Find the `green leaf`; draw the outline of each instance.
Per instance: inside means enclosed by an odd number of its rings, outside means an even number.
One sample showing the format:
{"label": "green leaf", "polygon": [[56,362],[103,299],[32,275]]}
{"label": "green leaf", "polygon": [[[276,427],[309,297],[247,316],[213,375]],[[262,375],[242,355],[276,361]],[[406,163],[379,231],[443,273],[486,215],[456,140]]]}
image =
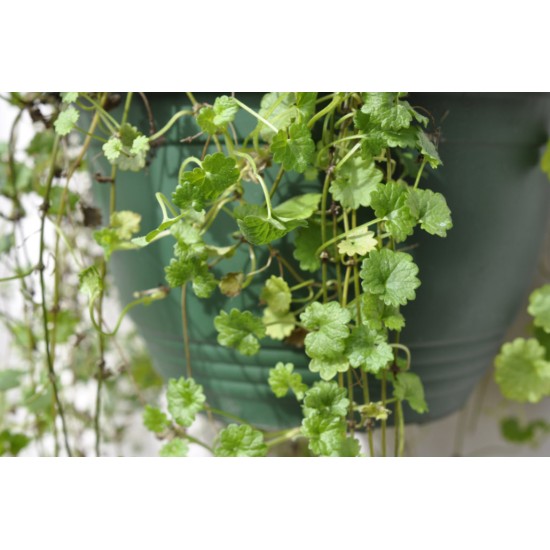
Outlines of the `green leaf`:
{"label": "green leaf", "polygon": [[[55,317],[55,327],[56,343],[61,344],[66,343],[75,333],[79,321],[79,317],[76,312],[69,310],[60,310]],[[54,316],[52,312],[48,312],[47,318],[50,328],[53,332],[54,327],[53,320],[54,320]]]}
{"label": "green leaf", "polygon": [[96,266],[91,266],[79,272],[79,287],[80,291],[87,295],[92,302],[103,290],[103,281]]}
{"label": "green leaf", "polygon": [[118,166],[119,169],[125,171],[139,171],[145,167],[147,154],[150,148],[149,139],[140,132],[135,126],[125,123],[120,128],[117,135],[111,136],[109,140],[103,145],[102,149],[107,159],[112,164]]}
{"label": "green leaf", "polygon": [[384,336],[375,330],[369,328],[368,326],[363,325],[354,328],[347,342],[346,353],[350,363],[355,368],[360,367],[364,372],[377,373],[387,366],[388,362],[393,361],[393,352],[392,348],[387,342]]}
{"label": "green leaf", "polygon": [[283,221],[296,220],[304,220],[310,218],[318,209],[322,194],[316,193],[308,193],[310,194],[298,195],[282,203],[273,209],[273,215],[277,218]]}
{"label": "green leaf", "polygon": [[260,345],[258,339],[265,337],[265,328],[261,319],[254,316],[251,312],[247,311],[242,312],[236,309],[232,309],[229,314],[223,310],[214,320],[214,324],[218,334],[217,340],[221,345],[234,348],[244,355],[254,355],[259,351]]}
{"label": "green leaf", "polygon": [[24,434],[12,432],[6,429],[0,432],[0,456],[4,456],[8,455],[13,456],[18,456],[23,449],[30,444],[31,440]]}
{"label": "green leaf", "polygon": [[12,369],[7,369],[3,370],[0,370],[0,392],[4,392],[14,388],[19,387],[21,378],[25,375],[24,371]]}
{"label": "green leaf", "polygon": [[241,425],[231,424],[220,432],[218,444],[215,449],[215,455],[219,457],[264,457],[267,453],[267,446],[265,445],[262,433],[248,425]]}
{"label": "green leaf", "polygon": [[374,237],[374,233],[361,227],[359,227],[349,232],[346,238],[338,244],[338,250],[341,255],[346,254],[349,256],[353,256],[356,254],[360,256],[364,256],[369,252],[377,247],[378,243],[377,239]]}
{"label": "green leaf", "polygon": [[295,240],[295,247],[293,253],[294,258],[299,262],[300,269],[304,271],[315,272],[320,268],[321,264],[320,256],[316,252],[322,244],[321,226],[317,221],[310,220],[307,227],[297,229]]}
{"label": "green leaf", "polygon": [[386,305],[393,306],[404,305],[410,300],[414,300],[416,296],[415,290],[421,283],[416,277],[418,273],[418,268],[408,253],[398,252],[383,248],[385,249],[372,251],[363,262],[361,271],[362,285],[364,291],[380,297]]}
{"label": "green leaf", "polygon": [[197,211],[202,210],[207,203],[216,199],[239,180],[240,172],[236,165],[235,159],[218,152],[211,155],[207,155],[202,162],[202,166],[196,168],[191,171],[186,171],[182,174],[180,182],[172,196],[174,204],[183,210],[191,208]]}
{"label": "green leaf", "polygon": [[64,136],[70,133],[76,125],[79,118],[79,112],[73,106],[69,106],[58,114],[57,118],[54,123],[54,127],[57,134],[61,136]]}
{"label": "green leaf", "polygon": [[130,211],[118,211],[111,213],[110,226],[94,232],[93,236],[96,241],[104,250],[105,256],[108,261],[112,253],[118,250],[128,250],[137,248],[136,244],[132,242],[132,236],[140,230],[141,215]]}
{"label": "green leaf", "polygon": [[278,163],[282,163],[284,169],[288,171],[293,170],[299,173],[303,173],[312,161],[315,150],[315,144],[311,136],[311,132],[305,123],[293,123],[288,130],[288,136],[286,130],[280,130],[274,137],[271,146],[271,151],[273,154],[273,160]]}
{"label": "green leaf", "polygon": [[333,418],[317,415],[313,415],[305,418],[302,422],[302,433],[308,440],[310,450],[315,454],[321,456],[332,456],[340,451],[346,438],[346,424],[343,419]]}
{"label": "green leaf", "polygon": [[400,372],[394,380],[393,382],[394,388],[394,397],[400,400],[407,401],[412,409],[418,413],[423,413],[428,411],[428,407],[425,400],[424,393],[424,389],[421,381],[417,374],[409,372]]}
{"label": "green leaf", "polygon": [[202,264],[199,269],[195,272],[192,284],[193,291],[198,298],[209,298],[218,286],[218,282],[213,274],[208,269],[207,265]]}
{"label": "green leaf", "polygon": [[168,418],[164,412],[157,408],[146,405],[145,409],[143,413],[143,423],[146,428],[150,431],[156,433],[161,433],[165,431],[170,425]]}
{"label": "green leaf", "polygon": [[378,169],[372,160],[365,160],[359,156],[355,156],[346,162],[336,173],[335,179],[329,189],[336,201],[340,202],[343,207],[355,210],[362,206],[369,206],[371,201],[371,194],[376,187],[382,180],[383,176],[382,172]]}
{"label": "green leaf", "polygon": [[544,153],[541,159],[541,163],[540,165],[543,172],[550,178],[550,141],[549,141],[546,146],[545,152]]}
{"label": "green leaf", "polygon": [[305,328],[310,331],[305,338],[306,353],[312,358],[333,357],[343,352],[345,348],[345,341],[349,334],[349,329],[347,325],[351,318],[350,312],[342,307],[338,302],[331,302],[324,304],[317,302],[313,302],[307,306],[306,310],[301,314],[300,318]]}
{"label": "green leaf", "polygon": [[392,92],[368,92],[364,94],[364,104],[361,109],[362,113],[367,114],[372,122],[380,126],[381,130],[391,130],[395,131],[409,127],[413,119],[413,112],[408,103],[398,100],[398,93]]}
{"label": "green leaf", "polygon": [[399,306],[394,306],[386,305],[383,300],[375,295],[367,293],[361,295],[361,307],[363,323],[380,332],[384,327],[390,330],[400,331],[405,325],[405,320],[403,316],[399,311]]}
{"label": "green leaf", "polygon": [[272,275],[266,282],[260,294],[260,299],[271,309],[273,313],[282,315],[289,311],[292,296],[287,282],[282,278],[278,276]]}
{"label": "green leaf", "polygon": [[163,445],[159,452],[160,457],[186,457],[189,451],[189,447],[187,441],[180,438],[175,438]]}
{"label": "green leaf", "polygon": [[244,280],[244,274],[241,272],[230,272],[223,276],[219,284],[220,292],[224,295],[230,297],[235,297],[241,293],[242,287]]}
{"label": "green leaf", "polygon": [[78,92],[62,92],[60,93],[63,104],[64,103],[68,103],[75,102],[78,97]]}
{"label": "green leaf", "polygon": [[356,457],[360,456],[360,442],[356,439],[351,437],[347,437],[341,441],[338,448],[334,449],[330,456],[335,457]]}
{"label": "green leaf", "polygon": [[420,152],[424,157],[430,165],[434,169],[441,165],[442,162],[435,145],[430,140],[426,134],[423,131],[419,130],[417,140],[417,147]]}
{"label": "green leaf", "polygon": [[384,218],[384,225],[396,242],[404,241],[408,235],[412,234],[416,221],[415,217],[412,215],[408,205],[408,187],[400,182],[391,181],[386,184],[378,184],[372,193],[371,198],[371,205],[375,212],[377,218]]}
{"label": "green leaf", "polygon": [[279,239],[297,227],[307,225],[307,222],[300,220],[292,220],[284,222],[274,218],[270,218],[265,215],[247,215],[242,219],[238,219],[237,222],[244,237],[248,242],[254,245],[263,245]]}
{"label": "green leaf", "polygon": [[290,335],[293,331],[296,325],[296,319],[293,313],[289,312],[281,314],[275,313],[269,308],[266,308],[263,313],[262,320],[266,330],[266,334],[273,339],[278,340],[282,340]]}
{"label": "green leaf", "polygon": [[411,213],[421,225],[422,229],[433,235],[437,235],[441,237],[446,237],[447,230],[452,228],[451,212],[448,207],[444,196],[439,193],[435,193],[428,189],[410,189],[407,200],[407,204]]}
{"label": "green leaf", "polygon": [[[268,92],[262,99],[259,114],[261,116],[272,124],[279,130],[286,130],[292,122],[307,122],[313,114],[315,110],[316,92]],[[258,126],[262,138],[267,141],[271,140],[275,133],[272,129],[259,121]]]}
{"label": "green leaf", "polygon": [[550,333],[550,284],[547,284],[531,293],[529,300],[528,313],[534,317],[534,325],[543,329],[545,332]]}
{"label": "green leaf", "polygon": [[550,362],[545,360],[545,349],[534,339],[517,338],[513,342],[504,344],[495,360],[495,379],[503,395],[507,398],[515,401],[536,403],[546,396],[550,394]]}
{"label": "green leaf", "polygon": [[178,424],[185,427],[190,426],[194,421],[197,413],[204,409],[205,397],[202,386],[198,384],[191,378],[187,379],[182,377],[177,380],[173,379],[169,380],[167,392],[168,409],[174,420]]}
{"label": "green leaf", "polygon": [[510,417],[502,420],[500,426],[502,436],[508,441],[513,443],[522,444],[529,443],[535,446],[538,442],[539,435],[544,435],[550,432],[550,425],[543,419],[536,420],[529,422],[524,426],[522,426],[517,418]]}
{"label": "green leaf", "polygon": [[294,368],[294,364],[278,362],[274,368],[270,369],[268,382],[275,396],[279,398],[285,397],[289,391],[293,392],[298,400],[302,400],[308,388],[306,384],[303,383],[301,375],[293,372]]}
{"label": "green leaf", "polygon": [[213,134],[222,133],[227,129],[227,125],[233,121],[239,109],[233,98],[224,95],[216,98],[213,107],[203,107],[200,111],[197,117],[197,121],[202,130],[208,133]]}
{"label": "green leaf", "polygon": [[391,412],[390,410],[383,406],[383,402],[371,402],[365,405],[361,409],[361,413],[364,417],[368,418],[372,418],[376,420],[386,420]]}
{"label": "green leaf", "polygon": [[309,370],[314,373],[319,373],[322,380],[327,381],[331,380],[340,372],[347,372],[349,369],[349,362],[347,358],[341,355],[330,353],[332,354],[316,356],[312,358],[309,364]]}
{"label": "green leaf", "polygon": [[303,412],[305,417],[316,416],[332,419],[344,417],[347,414],[350,403],[347,397],[347,388],[340,388],[336,382],[321,381],[315,383],[313,387],[308,390],[305,395],[303,405]]}

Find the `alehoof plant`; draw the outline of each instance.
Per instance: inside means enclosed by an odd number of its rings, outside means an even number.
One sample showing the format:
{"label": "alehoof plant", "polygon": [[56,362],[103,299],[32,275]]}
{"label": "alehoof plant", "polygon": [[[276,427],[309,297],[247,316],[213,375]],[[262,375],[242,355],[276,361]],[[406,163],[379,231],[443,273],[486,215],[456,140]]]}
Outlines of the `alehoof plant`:
{"label": "alehoof plant", "polygon": [[[263,456],[280,443],[305,437],[310,454],[324,456],[356,456],[375,453],[373,431],[380,426],[380,454],[389,453],[385,427],[390,414],[395,426],[394,455],[404,454],[405,428],[402,404],[406,401],[419,414],[427,410],[421,379],[413,372],[414,359],[399,335],[405,325],[404,306],[415,298],[422,276],[414,261],[408,240],[419,229],[441,239],[452,228],[451,214],[442,193],[425,187],[423,175],[441,165],[428,113],[410,105],[405,93],[334,92],[324,95],[308,92],[267,92],[258,111],[242,102],[238,94],[218,97],[211,105],[199,103],[191,92],[186,94],[193,108],[176,113],[161,129],[145,135],[129,117],[131,103],[141,99],[128,92],[120,121],[109,112],[113,97],[110,93],[64,93],[53,101],[56,137],[52,153],[54,159],[73,131],[86,136],[80,161],[91,139],[103,141],[102,152],[113,168],[100,179],[112,188],[109,223],[93,235],[105,252],[102,260],[79,271],[80,289],[88,298],[90,317],[102,345],[116,334],[123,316],[130,308],[163,299],[171,289],[188,285],[200,299],[218,295],[221,309],[214,321],[220,345],[229,347],[244,355],[255,355],[268,339],[301,345],[318,380],[308,386],[290,363],[275,363],[265,376],[276,397],[292,396],[301,403],[302,424],[276,433],[266,431],[208,405],[202,386],[189,376],[169,381],[167,394],[168,412],[148,406],[144,413],[144,425],[165,441],[161,456],[185,456],[191,443],[202,445],[218,456]],[[163,218],[158,228],[140,236],[140,215],[115,209],[117,172],[144,170],[163,137],[181,117],[194,117],[207,141],[201,156],[185,158],[170,196],[155,194]],[[103,303],[111,254],[148,246],[162,238],[174,241],[174,256],[165,268],[167,287],[143,290],[132,303],[126,304],[119,319],[106,324]],[[211,445],[189,435],[188,429],[200,412],[230,420]],[[230,307],[232,299],[260,278],[263,288],[259,297],[262,314]],[[220,216],[229,220],[233,242],[225,247],[209,245],[208,230]],[[229,271],[223,263],[241,247],[247,250],[252,261],[242,272]],[[231,124],[240,109],[257,122],[250,135],[240,138]],[[304,181],[319,183],[315,192],[304,193],[299,184],[286,184],[284,175],[289,172],[301,173]],[[247,189],[260,186],[262,202],[247,200]],[[292,247],[292,257],[282,255],[276,247],[282,238]],[[51,172],[44,199],[48,206],[56,174]],[[79,128],[82,110],[88,112],[89,127]],[[371,400],[373,381],[381,388],[379,400]],[[98,364],[99,385],[104,378],[104,364]],[[362,450],[358,436],[364,432],[366,444]],[[52,381],[56,365],[49,363]],[[284,190],[285,201],[275,199]],[[52,215],[44,207],[44,219]],[[275,178],[266,172],[275,169]]]}

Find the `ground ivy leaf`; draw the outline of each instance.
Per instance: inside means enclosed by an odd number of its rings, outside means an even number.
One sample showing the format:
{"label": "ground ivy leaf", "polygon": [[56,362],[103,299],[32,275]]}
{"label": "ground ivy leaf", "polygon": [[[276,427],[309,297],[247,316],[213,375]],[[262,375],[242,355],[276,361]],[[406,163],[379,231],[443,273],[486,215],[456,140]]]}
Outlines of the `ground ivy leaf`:
{"label": "ground ivy leaf", "polygon": [[292,296],[287,282],[282,278],[278,276],[272,275],[266,282],[260,294],[261,300],[276,314],[284,314],[289,311]]}
{"label": "ground ivy leaf", "polygon": [[266,308],[263,313],[262,320],[265,326],[266,334],[273,339],[278,340],[282,340],[291,335],[296,325],[296,320],[294,314],[290,312],[279,314],[273,312],[270,308]]}
{"label": "ground ivy leaf", "polygon": [[435,145],[434,144],[423,131],[419,129],[417,136],[417,147],[420,152],[430,165],[434,169],[442,164],[442,162]]}
{"label": "ground ivy leaf", "polygon": [[315,144],[311,136],[311,132],[305,123],[294,123],[290,125],[287,136],[286,130],[280,130],[274,137],[271,146],[274,161],[283,165],[284,169],[288,171],[293,170],[299,173],[303,173],[311,162],[315,151]]}
{"label": "ground ivy leaf", "polygon": [[349,362],[347,358],[342,355],[336,355],[331,353],[331,354],[324,356],[316,356],[312,358],[309,364],[309,370],[314,373],[319,373],[322,380],[327,381],[331,380],[340,372],[347,372],[349,369]]}
{"label": "ground ivy leaf", "polygon": [[149,139],[138,130],[135,126],[125,123],[120,128],[117,135],[111,137],[103,146],[103,152],[110,163],[117,166],[120,170],[131,171],[139,171],[145,167],[147,154],[150,149]]}
{"label": "ground ivy leaf", "polygon": [[117,250],[126,250],[135,248],[138,246],[131,241],[133,234],[139,232],[141,217],[139,214],[129,211],[117,211],[112,213],[110,220],[110,226],[94,232],[93,236],[97,243],[104,248],[106,259],[109,259],[112,253]]}
{"label": "ground ivy leaf", "polygon": [[289,391],[293,392],[298,400],[302,400],[305,393],[308,389],[307,385],[303,383],[301,375],[298,373],[293,372],[295,366],[291,363],[286,363],[278,362],[274,368],[270,369],[268,382],[275,396],[279,398],[285,397]]}
{"label": "ground ivy leaf", "polygon": [[196,383],[193,379],[181,377],[182,378],[169,380],[167,392],[168,409],[174,420],[178,424],[185,427],[190,426],[194,421],[197,413],[204,409],[205,397],[202,386]]}
{"label": "ground ivy leaf", "polygon": [[236,165],[235,159],[218,152],[211,155],[207,155],[202,162],[202,166],[183,173],[176,189],[172,195],[173,203],[183,210],[190,208],[199,211],[204,208],[205,204],[216,199],[227,189],[238,181],[240,173]]}
{"label": "ground ivy leaf", "polygon": [[316,193],[310,193],[308,194],[300,195],[292,198],[282,203],[273,209],[273,215],[277,218],[283,221],[294,220],[305,220],[312,216],[318,209],[322,194]]}
{"label": "ground ivy leaf", "polygon": [[103,281],[96,266],[91,266],[79,272],[79,287],[80,291],[87,295],[92,302],[103,290]]}
{"label": "ground ivy leaf", "polygon": [[413,119],[413,115],[412,110],[408,103],[399,101],[398,93],[392,92],[367,92],[363,94],[364,104],[361,109],[361,112],[367,114],[373,122],[379,125],[382,130],[391,130],[395,131],[409,127]]}
{"label": "ground ivy leaf", "polygon": [[180,438],[175,438],[163,445],[159,452],[159,457],[186,457],[189,451],[189,447],[187,441]]}
{"label": "ground ivy leaf", "polygon": [[79,113],[77,109],[73,106],[69,106],[58,114],[57,118],[54,123],[54,127],[57,134],[61,136],[64,136],[70,133],[76,125],[79,118]]}
{"label": "ground ivy leaf", "polygon": [[321,261],[319,255],[315,253],[322,244],[321,229],[321,225],[316,221],[310,220],[307,227],[298,229],[296,233],[295,242],[295,247],[293,253],[294,258],[299,262],[300,268],[304,271],[315,272],[321,267]]}
{"label": "ground ivy leaf", "polygon": [[410,300],[414,300],[416,296],[415,290],[421,284],[416,276],[418,272],[418,268],[409,254],[401,252],[397,252],[384,248],[385,249],[372,251],[363,262],[361,271],[362,285],[364,291],[380,297],[386,305],[393,306],[404,305]]}
{"label": "ground ivy leaf", "polygon": [[75,102],[78,97],[78,92],[60,92],[61,98],[63,103],[67,103]]}
{"label": "ground ivy leaf", "polygon": [[418,413],[423,413],[428,411],[428,407],[425,400],[424,393],[424,389],[421,381],[417,374],[409,372],[400,372],[393,381],[394,389],[394,397],[400,400],[407,401],[412,409]]}
{"label": "ground ivy leaf", "polygon": [[196,296],[200,298],[209,298],[218,286],[218,282],[213,274],[208,270],[208,266],[203,263],[195,273],[192,282],[192,287]]}
{"label": "ground ivy leaf", "polygon": [[259,351],[260,345],[258,340],[264,337],[266,333],[262,320],[254,316],[251,312],[247,311],[242,312],[236,309],[232,309],[229,314],[223,310],[214,320],[215,327],[218,332],[218,341],[221,345],[235,348],[244,355],[253,355]]}
{"label": "ground ivy leaf", "polygon": [[227,129],[227,125],[233,121],[239,109],[233,98],[224,95],[216,98],[213,107],[204,107],[198,112],[197,121],[202,130],[208,133],[213,134],[223,132]]}
{"label": "ground ivy leaf", "polygon": [[25,372],[21,370],[9,369],[0,370],[0,392],[4,392],[17,387],[20,385],[20,379],[24,376]]}
{"label": "ground ivy leaf", "polygon": [[356,439],[352,437],[347,437],[341,441],[338,448],[334,449],[330,456],[335,457],[356,457],[360,456],[360,442]]}
{"label": "ground ivy leaf", "polygon": [[380,297],[369,293],[361,294],[361,307],[363,323],[378,331],[380,331],[386,328],[390,330],[400,331],[405,325],[405,320],[398,307],[394,306],[386,305]]}
{"label": "ground ivy leaf", "polygon": [[383,406],[383,402],[371,402],[365,405],[361,409],[361,414],[365,417],[369,418],[373,418],[376,420],[386,420],[391,412],[390,410]]}
{"label": "ground ivy leaf", "polygon": [[[279,130],[286,130],[292,122],[307,122],[313,114],[315,110],[316,92],[269,92],[263,96],[259,113],[263,118],[270,122]],[[271,140],[275,133],[272,129],[259,121],[260,134],[263,139],[267,141]]]}
{"label": "ground ivy leaf", "polygon": [[230,297],[234,297],[240,294],[242,289],[242,285],[244,281],[244,274],[241,272],[231,272],[223,276],[219,283],[220,292],[226,296]]}
{"label": "ground ivy leaf", "polygon": [[312,358],[316,357],[321,358],[334,357],[344,351],[345,347],[345,341],[349,334],[348,324],[351,318],[351,313],[337,302],[331,302],[324,304],[317,302],[313,302],[307,306],[306,310],[301,314],[300,318],[305,328],[310,331],[305,338],[305,346],[307,355]]}
{"label": "ground ivy leaf", "polygon": [[262,457],[267,454],[267,450],[262,433],[248,425],[241,425],[231,424],[220,432],[218,444],[215,449],[215,455],[219,457]]}
{"label": "ground ivy leaf", "polygon": [[307,222],[300,220],[294,220],[283,222],[274,218],[270,218],[266,215],[247,215],[242,219],[238,219],[237,222],[244,237],[248,242],[254,245],[263,245],[279,239],[297,227],[307,225]]}
{"label": "ground ivy leaf", "polygon": [[503,419],[500,424],[501,432],[502,436],[509,442],[522,444],[529,443],[535,446],[540,435],[547,434],[550,430],[550,426],[545,420],[540,419],[529,422],[524,426],[522,426],[517,418],[512,417]]}
{"label": "ground ivy leaf", "polygon": [[316,416],[320,416],[324,418],[335,419],[343,417],[347,414],[350,403],[347,397],[347,392],[346,388],[340,388],[336,382],[321,381],[315,383],[313,387],[308,390],[305,395],[303,405],[303,412],[305,417]]}
{"label": "ground ivy leaf", "polygon": [[369,328],[368,326],[363,325],[354,328],[351,333],[346,346],[346,354],[351,365],[356,368],[361,368],[364,372],[376,373],[385,368],[389,362],[393,360],[393,352],[392,348],[387,342],[384,336],[377,331]]}
{"label": "ground ivy leaf", "polygon": [[359,156],[355,156],[346,162],[340,169],[336,171],[335,179],[329,189],[334,199],[339,202],[345,208],[357,209],[361,206],[369,206],[371,201],[371,193],[382,180],[383,176],[382,172],[378,169],[372,160],[365,160]]}
{"label": "ground ivy leaf", "polygon": [[421,225],[422,229],[433,235],[437,235],[441,237],[446,237],[447,231],[452,228],[452,224],[451,213],[443,195],[439,193],[435,193],[428,189],[410,189],[407,199],[407,204],[411,213]]}
{"label": "ground ivy leaf", "polygon": [[318,415],[315,415],[304,418],[302,422],[302,433],[308,440],[309,449],[315,454],[321,456],[331,456],[335,453],[338,453],[346,436],[346,424],[343,419],[333,418],[329,418]]}
{"label": "ground ivy leaf", "polygon": [[534,325],[543,329],[545,332],[550,333],[550,285],[547,284],[531,293],[529,300],[528,313],[534,317]]}
{"label": "ground ivy leaf", "polygon": [[545,359],[545,348],[534,339],[517,338],[513,342],[504,344],[495,360],[495,379],[505,397],[514,401],[535,403],[550,394],[550,362]]}
{"label": "ground ivy leaf", "polygon": [[338,250],[340,254],[345,255],[352,256],[356,254],[360,256],[364,256],[369,252],[377,247],[378,243],[377,239],[374,236],[373,232],[360,227],[349,232],[346,238],[338,244]]}
{"label": "ground ivy leaf", "polygon": [[371,205],[374,210],[377,217],[385,219],[384,224],[388,231],[397,242],[404,241],[408,235],[412,234],[416,221],[415,217],[412,215],[408,205],[408,187],[400,182],[391,181],[386,184],[378,184],[372,193],[371,198]]}
{"label": "ground ivy leaf", "polygon": [[146,405],[143,414],[143,423],[146,428],[150,431],[156,433],[163,433],[170,424],[167,415],[159,409],[148,405]]}

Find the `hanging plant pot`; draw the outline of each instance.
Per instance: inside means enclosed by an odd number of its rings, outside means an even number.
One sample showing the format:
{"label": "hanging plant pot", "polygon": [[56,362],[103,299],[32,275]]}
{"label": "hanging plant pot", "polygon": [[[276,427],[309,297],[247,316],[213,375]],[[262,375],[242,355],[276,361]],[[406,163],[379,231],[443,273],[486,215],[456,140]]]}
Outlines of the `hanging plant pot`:
{"label": "hanging plant pot", "polygon": [[[547,217],[550,188],[538,166],[542,145],[547,141],[550,116],[550,99],[545,94],[412,94],[410,104],[424,107],[441,127],[439,150],[444,166],[430,176],[430,188],[444,193],[453,214],[454,227],[444,241],[417,231],[407,242],[419,268],[422,282],[415,301],[405,307],[407,325],[401,339],[412,351],[412,368],[423,380],[429,413],[420,416],[406,409],[406,420],[423,422],[446,416],[461,407],[486,369],[490,367],[506,330],[515,315],[532,279]],[[145,340],[158,370],[166,378],[184,376],[190,367],[194,379],[204,387],[209,404],[264,427],[283,427],[297,425],[301,418],[300,407],[293,398],[275,399],[267,382],[269,369],[278,362],[293,363],[308,384],[318,378],[307,370],[309,361],[303,350],[267,339],[258,354],[247,357],[218,344],[214,321],[220,310],[236,308],[259,313],[260,283],[253,283],[241,294],[230,299],[216,291],[212,297],[203,301],[184,288],[189,362],[183,345],[182,292],[173,289],[166,299],[132,311],[131,315]],[[141,173],[120,172],[116,181],[117,210],[132,210],[142,215],[142,234],[156,228],[163,218],[153,195],[159,191],[169,197],[177,184],[180,165],[187,156],[200,156],[206,142],[200,137],[189,143],[181,143],[182,137],[196,135],[199,130],[189,118],[180,119],[168,135],[165,142],[156,149],[149,169]],[[123,303],[131,301],[134,292],[165,284],[164,267],[171,261],[173,244],[164,239],[140,250],[113,254],[112,271]],[[188,103],[184,94],[148,94],[156,121],[165,121]],[[276,203],[286,199],[296,188],[301,193],[320,192],[322,184],[292,173],[280,184]],[[227,247],[238,228],[233,218],[218,218],[205,239],[211,244]],[[224,272],[242,272],[250,268],[248,252],[242,247],[224,266]],[[240,111],[234,124],[239,135],[247,135],[255,125],[254,119]],[[133,117],[146,132],[149,126],[147,112],[135,102]],[[253,108],[258,108],[262,94],[238,94],[242,101]],[[261,204],[261,190],[250,184],[247,198]],[[294,261],[284,238],[278,247],[287,260]],[[97,196],[106,209],[108,189],[98,187]],[[196,94],[199,101],[214,102],[215,94]],[[264,265],[267,255],[263,258],[258,258],[258,265]]]}

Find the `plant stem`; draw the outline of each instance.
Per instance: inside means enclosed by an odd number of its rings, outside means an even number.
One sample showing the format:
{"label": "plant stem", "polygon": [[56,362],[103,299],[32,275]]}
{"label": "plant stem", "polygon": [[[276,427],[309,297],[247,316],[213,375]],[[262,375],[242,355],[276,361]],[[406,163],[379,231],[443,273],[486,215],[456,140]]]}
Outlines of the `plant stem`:
{"label": "plant stem", "polygon": [[184,116],[193,116],[193,110],[182,110],[172,116],[168,122],[158,131],[149,137],[149,141],[154,141],[168,132],[177,121]]}
{"label": "plant stem", "polygon": [[282,178],[285,172],[284,168],[282,165],[272,185],[270,193],[270,198],[273,198],[274,194],[275,193]]}
{"label": "plant stem", "polygon": [[232,100],[244,110],[266,125],[273,131],[277,134],[279,130],[272,124],[253,110],[240,101],[235,98]]}
{"label": "plant stem", "polygon": [[[382,404],[385,409],[387,402],[387,373],[385,369],[382,374],[381,389],[381,394]],[[384,418],[381,422],[381,436],[382,452],[382,456],[385,457],[387,452],[386,437],[386,432],[387,422]]]}
{"label": "plant stem", "polygon": [[63,406],[60,399],[56,378],[53,361],[50,350],[50,336],[48,324],[48,312],[46,304],[46,288],[44,274],[45,267],[43,262],[45,249],[45,223],[49,206],[49,199],[55,171],[55,162],[59,145],[59,138],[56,134],[52,151],[51,162],[44,195],[44,203],[42,207],[40,230],[40,244],[38,268],[40,280],[42,317],[45,343],[47,364],[50,383],[51,383],[58,414],[61,421],[65,448],[68,456],[71,457],[72,455],[69,443],[67,426]]}
{"label": "plant stem", "polygon": [[225,417],[241,424],[249,424],[249,422],[248,421],[241,418],[228,412],[213,408],[209,406],[205,407],[206,412],[208,412],[215,415]]}
{"label": "plant stem", "polygon": [[424,159],[420,167],[415,180],[414,187],[412,188],[416,189],[418,186],[425,166],[427,162],[426,159]]}
{"label": "plant stem", "polygon": [[316,122],[327,114],[334,110],[339,105],[343,102],[345,98],[338,93],[331,101],[331,102],[318,112],[309,120],[308,125],[309,128],[312,128]]}

